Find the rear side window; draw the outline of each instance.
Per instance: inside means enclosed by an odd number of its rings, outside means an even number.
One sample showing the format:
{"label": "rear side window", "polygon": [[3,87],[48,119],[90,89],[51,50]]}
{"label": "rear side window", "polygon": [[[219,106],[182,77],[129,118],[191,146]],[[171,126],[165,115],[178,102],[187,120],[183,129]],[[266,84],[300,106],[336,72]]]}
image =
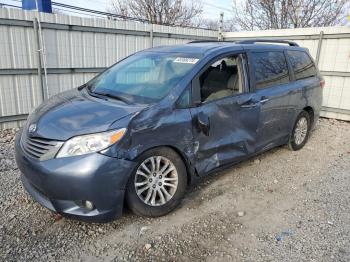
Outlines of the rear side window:
{"label": "rear side window", "polygon": [[256,88],[261,89],[283,84],[290,82],[288,68],[285,56],[283,52],[269,51],[267,52],[252,53],[253,59],[253,63],[255,70],[255,74]]}
{"label": "rear side window", "polygon": [[287,51],[288,56],[292,66],[295,76],[296,80],[304,79],[307,78],[312,77],[317,75],[317,70],[315,65],[310,57],[306,52],[300,51]]}

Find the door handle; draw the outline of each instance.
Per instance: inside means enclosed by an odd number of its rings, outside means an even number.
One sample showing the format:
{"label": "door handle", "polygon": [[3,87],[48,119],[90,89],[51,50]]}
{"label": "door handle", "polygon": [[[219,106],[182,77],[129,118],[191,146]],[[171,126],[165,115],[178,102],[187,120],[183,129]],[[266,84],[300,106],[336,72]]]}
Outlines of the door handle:
{"label": "door handle", "polygon": [[252,96],[248,97],[243,97],[243,98],[238,100],[237,103],[241,108],[251,108],[256,107],[258,103],[254,100]]}
{"label": "door handle", "polygon": [[262,104],[267,102],[268,101],[270,100],[267,98],[264,99],[260,100],[261,105]]}
{"label": "door handle", "polygon": [[263,104],[270,100],[268,97],[264,96],[262,96],[260,102],[262,104]]}
{"label": "door handle", "polygon": [[247,104],[244,104],[239,107],[243,108],[253,108],[257,106],[259,104],[257,103],[251,103]]}
{"label": "door handle", "polygon": [[270,99],[264,96],[263,96],[259,102],[254,102],[251,100],[247,101],[247,103],[241,104],[241,106],[239,107],[244,108],[251,108],[256,107],[259,103],[262,104],[263,104],[269,101]]}

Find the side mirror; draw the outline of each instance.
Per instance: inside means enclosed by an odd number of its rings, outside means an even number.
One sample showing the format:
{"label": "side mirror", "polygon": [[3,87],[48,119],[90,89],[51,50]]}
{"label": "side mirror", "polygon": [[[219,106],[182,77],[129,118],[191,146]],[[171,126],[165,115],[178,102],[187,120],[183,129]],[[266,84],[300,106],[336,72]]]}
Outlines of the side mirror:
{"label": "side mirror", "polygon": [[197,116],[197,119],[198,129],[203,132],[206,136],[209,136],[210,127],[210,123],[209,118],[205,113],[201,112],[199,112]]}

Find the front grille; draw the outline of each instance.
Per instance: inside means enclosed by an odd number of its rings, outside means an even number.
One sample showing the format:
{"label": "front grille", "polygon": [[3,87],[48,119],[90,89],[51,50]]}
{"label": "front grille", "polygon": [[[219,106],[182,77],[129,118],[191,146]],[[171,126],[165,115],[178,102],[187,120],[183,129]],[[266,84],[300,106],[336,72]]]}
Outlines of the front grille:
{"label": "front grille", "polygon": [[61,143],[58,141],[41,138],[35,137],[29,137],[25,134],[23,134],[21,140],[24,151],[30,156],[37,159],[40,159],[51,152],[57,152],[58,148],[59,147]]}

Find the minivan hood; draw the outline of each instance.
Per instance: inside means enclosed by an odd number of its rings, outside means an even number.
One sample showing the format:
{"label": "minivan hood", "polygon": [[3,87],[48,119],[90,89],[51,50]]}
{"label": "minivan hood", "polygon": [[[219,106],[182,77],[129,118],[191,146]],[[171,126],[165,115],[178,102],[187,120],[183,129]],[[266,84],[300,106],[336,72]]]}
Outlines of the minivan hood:
{"label": "minivan hood", "polygon": [[146,106],[134,105],[128,105],[123,102],[115,100],[108,101],[90,96],[85,90],[80,91],[75,89],[59,94],[51,98],[39,106],[29,117],[26,126],[26,130],[31,124],[36,124],[36,130],[30,134],[31,136],[40,137],[56,140],[66,140],[74,136],[105,131],[111,128],[112,124],[116,121],[128,115],[141,111]]}

